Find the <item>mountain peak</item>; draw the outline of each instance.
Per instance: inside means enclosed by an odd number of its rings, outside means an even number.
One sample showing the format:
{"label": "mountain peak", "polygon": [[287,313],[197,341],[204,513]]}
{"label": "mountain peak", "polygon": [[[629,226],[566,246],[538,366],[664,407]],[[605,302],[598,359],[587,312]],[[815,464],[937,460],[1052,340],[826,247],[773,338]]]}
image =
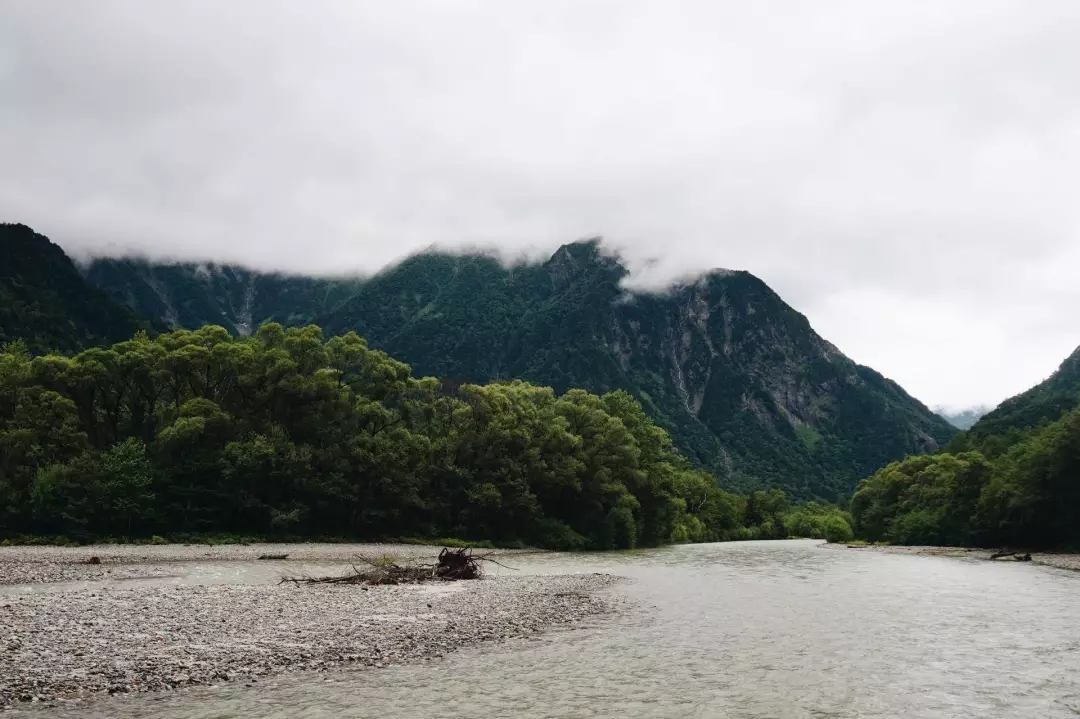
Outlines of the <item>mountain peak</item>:
{"label": "mountain peak", "polygon": [[617,281],[628,275],[628,271],[622,264],[618,255],[605,253],[602,238],[596,237],[565,244],[555,251],[543,266],[551,272],[554,279],[559,282],[564,282],[574,277],[591,275],[597,271],[608,275]]}

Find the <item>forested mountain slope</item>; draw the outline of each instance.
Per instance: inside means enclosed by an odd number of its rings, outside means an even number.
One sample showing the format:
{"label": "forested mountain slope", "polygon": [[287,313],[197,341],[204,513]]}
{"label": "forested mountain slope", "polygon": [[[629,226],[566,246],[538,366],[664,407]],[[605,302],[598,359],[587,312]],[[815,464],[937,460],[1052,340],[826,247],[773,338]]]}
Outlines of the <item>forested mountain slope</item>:
{"label": "forested mountain slope", "polygon": [[854,364],[812,330],[806,318],[785,304],[764,282],[746,272],[715,271],[664,294],[626,293],[619,285],[627,271],[614,259],[603,255],[597,242],[581,242],[561,247],[547,263],[506,269],[489,257],[417,256],[375,278],[322,322],[333,333],[355,328],[385,350],[410,362],[418,373],[474,381],[499,377],[520,377],[561,390],[577,385],[599,393],[621,388],[631,392],[674,437],[684,452],[722,478],[723,485],[743,490],[768,482],[806,496],[834,497],[850,490],[855,479],[906,453],[934,450],[956,432],[943,420],[873,370]]}
{"label": "forested mountain slope", "polygon": [[1024,431],[1045,423],[1056,421],[1066,412],[1080,405],[1080,346],[1060,365],[1058,370],[1046,380],[1027,391],[1005,401],[978,421],[970,430],[971,437],[980,439]]}
{"label": "forested mountain slope", "polygon": [[663,294],[628,293],[619,286],[626,269],[591,240],[562,246],[547,262],[506,267],[487,255],[418,254],[366,281],[259,275],[231,267],[162,266],[130,261],[97,261],[87,271],[94,283],[143,312],[175,325],[195,327],[210,321],[241,332],[270,319],[300,325],[313,319],[333,335],[355,329],[373,345],[411,365],[416,376],[438,376],[447,384],[517,378],[552,387],[559,393],[576,386],[600,394],[623,388],[636,398],[694,462],[714,473],[726,487],[742,491],[766,485],[780,486],[799,496],[832,499],[849,492],[858,478],[908,453],[934,451],[956,432],[949,424],[875,371],[855,364],[814,332],[805,318],[783,302],[764,282],[746,272],[715,271]]}
{"label": "forested mountain slope", "polygon": [[21,338],[32,352],[56,351],[68,353],[90,346],[110,343],[129,338],[139,329],[149,328],[149,323],[142,321],[124,305],[114,302],[104,293],[86,283],[69,257],[47,238],[20,224],[0,224],[0,344]]}
{"label": "forested mountain slope", "polygon": [[1080,350],[1075,351],[1048,380],[1006,402],[949,443],[946,453],[911,458],[886,466],[860,483],[850,505],[858,533],[865,539],[903,544],[1016,546],[1034,548],[1077,549],[1080,545],[1080,386]]}
{"label": "forested mountain slope", "polygon": [[360,281],[351,279],[327,279],[263,273],[236,266],[211,263],[152,263],[144,259],[128,258],[97,258],[84,269],[87,281],[144,316],[153,317],[171,328],[197,328],[207,324],[221,325],[234,334],[246,335],[265,322],[279,322],[289,327],[309,324],[319,315],[325,314],[357,290]]}

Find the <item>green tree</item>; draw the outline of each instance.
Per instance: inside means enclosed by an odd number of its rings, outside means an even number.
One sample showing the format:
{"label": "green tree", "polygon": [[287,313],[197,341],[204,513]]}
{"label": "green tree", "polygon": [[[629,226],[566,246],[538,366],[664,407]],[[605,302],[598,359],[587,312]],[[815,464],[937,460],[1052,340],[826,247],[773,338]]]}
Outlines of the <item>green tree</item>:
{"label": "green tree", "polygon": [[95,495],[95,512],[103,516],[98,526],[107,533],[120,533],[130,537],[140,526],[152,510],[155,498],[152,487],[155,481],[155,472],[143,442],[135,437],[129,437],[113,446],[102,455]]}

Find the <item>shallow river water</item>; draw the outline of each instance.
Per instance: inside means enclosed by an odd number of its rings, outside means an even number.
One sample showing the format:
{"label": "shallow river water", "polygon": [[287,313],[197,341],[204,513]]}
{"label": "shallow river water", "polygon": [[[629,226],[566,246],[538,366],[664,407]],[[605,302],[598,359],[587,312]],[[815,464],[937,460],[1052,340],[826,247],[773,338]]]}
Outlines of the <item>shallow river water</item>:
{"label": "shallow river water", "polygon": [[377,670],[298,675],[267,681],[252,688],[233,686],[101,701],[49,716],[228,718],[337,717],[423,718],[478,717],[816,717],[1074,717],[1080,714],[1080,573],[1024,564],[828,549],[808,540],[682,546],[638,552],[596,555],[526,555],[513,560],[519,571],[537,573],[610,571],[630,579],[611,590],[627,599],[619,614],[587,625],[481,649],[467,649],[435,662]]}

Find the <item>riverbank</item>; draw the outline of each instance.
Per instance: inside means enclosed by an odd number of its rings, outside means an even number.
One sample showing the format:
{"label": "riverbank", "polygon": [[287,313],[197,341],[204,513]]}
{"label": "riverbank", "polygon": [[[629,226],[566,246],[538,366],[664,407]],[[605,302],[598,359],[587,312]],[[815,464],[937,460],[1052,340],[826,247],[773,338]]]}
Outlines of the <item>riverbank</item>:
{"label": "riverbank", "polygon": [[[88,582],[80,585],[41,585],[26,589],[13,587],[0,595],[0,706],[58,701],[101,694],[168,690],[233,681],[256,685],[260,678],[289,671],[325,671],[338,666],[378,667],[437,658],[464,646],[531,634],[611,611],[614,599],[596,592],[616,580],[609,575],[498,576],[481,580],[364,588],[356,585],[293,586],[269,580],[264,573],[257,583]],[[161,547],[7,548],[0,552],[3,580],[40,576],[51,581],[159,576],[158,572],[183,572],[178,563],[249,562],[264,554],[288,554],[299,561],[276,562],[274,576],[301,572],[305,562],[346,562],[359,554],[374,555],[396,550],[398,556],[431,556],[433,547],[370,545],[254,545],[219,547]],[[101,564],[84,563],[95,556]]]}
{"label": "riverbank", "polygon": [[[989,549],[958,547],[928,546],[859,545],[829,544],[824,546],[831,548],[859,551],[922,555],[943,556],[984,560],[989,560],[994,553],[999,550]],[[1056,568],[1080,571],[1080,553],[1034,553],[1030,553],[1032,563]],[[1011,558],[1004,558],[1000,561],[1012,561]]]}

